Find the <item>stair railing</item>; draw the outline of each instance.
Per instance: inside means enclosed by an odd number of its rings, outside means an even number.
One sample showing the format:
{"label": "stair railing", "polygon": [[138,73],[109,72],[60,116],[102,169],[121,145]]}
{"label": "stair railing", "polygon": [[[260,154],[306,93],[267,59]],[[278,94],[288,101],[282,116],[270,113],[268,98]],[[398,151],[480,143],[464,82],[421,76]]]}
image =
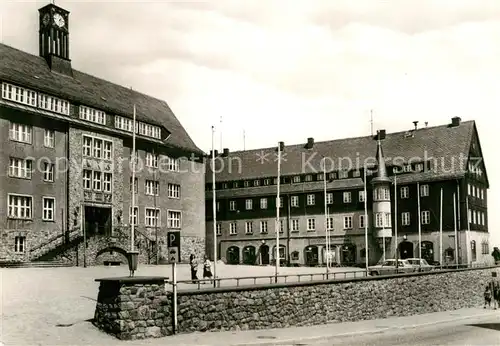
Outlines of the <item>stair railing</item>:
{"label": "stair railing", "polygon": [[77,232],[81,232],[81,229],[79,225],[71,230],[64,233],[60,233],[50,238],[46,241],[34,247],[29,249],[30,254],[40,249],[53,243],[61,238],[68,236],[71,240],[71,236]]}

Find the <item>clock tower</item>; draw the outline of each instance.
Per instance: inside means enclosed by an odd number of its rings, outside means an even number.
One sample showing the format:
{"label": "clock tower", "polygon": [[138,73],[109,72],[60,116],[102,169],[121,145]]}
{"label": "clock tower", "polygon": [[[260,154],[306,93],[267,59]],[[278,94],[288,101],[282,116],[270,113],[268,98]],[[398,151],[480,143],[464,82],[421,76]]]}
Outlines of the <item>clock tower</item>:
{"label": "clock tower", "polygon": [[39,55],[45,59],[51,69],[64,74],[72,75],[71,64],[69,57],[69,11],[63,9],[53,4],[49,4],[39,9]]}

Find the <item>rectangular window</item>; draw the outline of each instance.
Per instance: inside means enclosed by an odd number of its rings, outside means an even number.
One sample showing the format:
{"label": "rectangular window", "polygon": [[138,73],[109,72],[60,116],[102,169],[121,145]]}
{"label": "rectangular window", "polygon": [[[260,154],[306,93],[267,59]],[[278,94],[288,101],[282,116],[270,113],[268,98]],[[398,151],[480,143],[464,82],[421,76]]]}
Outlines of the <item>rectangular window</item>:
{"label": "rectangular window", "polygon": [[180,198],[180,190],[181,186],[176,184],[170,184],[169,182],[168,187],[168,197],[171,198],[176,198],[176,199]]}
{"label": "rectangular window", "polygon": [[109,141],[104,141],[104,148],[103,152],[104,154],[103,158],[107,160],[111,160],[112,158],[112,146],[113,142]]}
{"label": "rectangular window", "polygon": [[299,230],[299,220],[297,219],[292,219],[291,222],[291,231],[294,232],[298,232]]}
{"label": "rectangular window", "polygon": [[360,191],[358,192],[359,202],[364,202],[365,198],[365,196],[364,191]]}
{"label": "rectangular window", "polygon": [[12,101],[24,104],[29,106],[36,107],[37,105],[37,101],[36,92],[10,84],[6,83],[2,83],[2,98]]}
{"label": "rectangular window", "polygon": [[103,186],[103,191],[106,192],[111,193],[112,189],[112,173],[104,173]]}
{"label": "rectangular window", "polygon": [[112,159],[112,141],[109,141],[97,138],[90,137],[84,135],[82,139],[82,145],[83,155],[89,157],[94,157],[94,158],[110,160]]}
{"label": "rectangular window", "polygon": [[32,219],[32,198],[33,197],[29,196],[10,194],[8,196],[8,217],[18,219]]}
{"label": "rectangular window", "polygon": [[421,197],[425,197],[429,196],[429,185],[421,185],[420,187],[420,191]]}
{"label": "rectangular window", "polygon": [[101,186],[102,180],[101,182],[102,176],[102,175],[100,171],[93,171],[93,189],[97,191],[101,191]]}
{"label": "rectangular window", "polygon": [[42,202],[43,209],[42,220],[45,221],[54,221],[55,203],[55,198],[49,197],[43,197]]}
{"label": "rectangular window", "polygon": [[471,195],[471,185],[472,184],[468,183],[468,195]]}
{"label": "rectangular window", "polygon": [[167,223],[168,221],[168,227],[174,229],[180,229],[182,224],[182,215],[180,211],[168,211],[168,218]]}
{"label": "rectangular window", "polygon": [[351,229],[353,228],[352,223],[352,216],[344,216],[344,229]]}
{"label": "rectangular window", "polygon": [[246,209],[247,210],[251,210],[253,206],[252,199],[246,199],[245,203]]}
{"label": "rectangular window", "polygon": [[359,218],[359,228],[365,228],[365,215],[360,215]]}
{"label": "rectangular window", "polygon": [[230,222],[230,230],[229,234],[232,235],[236,235],[237,233],[237,226],[236,222],[232,222],[231,224]]}
{"label": "rectangular window", "polygon": [[55,131],[46,129],[44,131],[44,146],[50,148],[54,148],[55,144]]}
{"label": "rectangular window", "polygon": [[86,156],[92,156],[92,139],[91,137],[83,136],[83,141],[82,139],[83,144],[82,149],[83,147],[83,155]]}
{"label": "rectangular window", "polygon": [[484,199],[484,195],[485,189],[481,189],[481,199],[485,200]]}
{"label": "rectangular window", "polygon": [[248,234],[252,234],[253,232],[253,223],[251,221],[247,221],[245,224],[245,233]]}
{"label": "rectangular window", "polygon": [[53,182],[54,180],[54,165],[49,162],[44,162],[43,167],[43,180],[47,182]]}
{"label": "rectangular window", "polygon": [[375,226],[381,228],[379,227],[384,227],[384,214],[382,213],[376,213],[375,216]]}
{"label": "rectangular window", "polygon": [[138,220],[138,216],[139,212],[138,207],[135,207],[134,210],[134,215],[132,215],[132,208],[129,208],[129,223],[132,224],[137,225]]}
{"label": "rectangular window", "polygon": [[93,143],[93,157],[97,158],[101,158],[102,156],[103,149],[102,147],[103,145],[102,140],[94,138]]}
{"label": "rectangular window", "polygon": [[430,211],[423,211],[421,212],[422,224],[430,224]]}
{"label": "rectangular window", "polygon": [[351,203],[352,199],[351,198],[351,192],[344,192],[343,195],[343,202],[346,203]]}
{"label": "rectangular window", "polygon": [[174,158],[168,157],[168,170],[171,171],[178,172],[180,168],[179,158]]}
{"label": "rectangular window", "polygon": [[[146,227],[153,227],[160,226],[160,210],[158,209],[150,208],[146,208],[145,211],[145,223]],[[169,211],[169,227],[172,228],[180,228],[178,227],[172,227],[171,216],[172,211]]]}
{"label": "rectangular window", "polygon": [[[134,181],[134,193],[137,194],[138,192],[138,178],[135,178]],[[129,189],[131,193],[132,191],[132,178],[131,176],[129,184]]]}
{"label": "rectangular window", "polygon": [[327,221],[327,230],[332,231],[334,228],[333,217],[328,217],[326,221]]}
{"label": "rectangular window", "polygon": [[410,224],[410,213],[408,212],[403,212],[402,214],[401,212],[401,217],[403,227],[404,226],[409,226]]}
{"label": "rectangular window", "polygon": [[312,180],[312,176],[310,175],[306,175],[305,178],[306,183],[307,182],[311,182]]}
{"label": "rectangular window", "polygon": [[83,178],[83,188],[88,190],[92,188],[92,182],[91,184],[92,178],[92,171],[88,170],[83,170],[83,174],[82,172]]}
{"label": "rectangular window", "polygon": [[473,217],[473,224],[477,224],[476,217],[476,211],[472,211]]}
{"label": "rectangular window", "polygon": [[26,237],[22,236],[16,236],[15,239],[15,247],[14,251],[17,253],[24,253],[26,248]]}
{"label": "rectangular window", "polygon": [[385,227],[391,227],[392,222],[391,218],[391,214],[389,213],[385,213],[384,217],[385,219]]}
{"label": "rectangular window", "polygon": [[80,106],[79,109],[79,115],[80,119],[92,122],[103,125],[106,125],[106,116],[105,112],[98,110],[85,106]]}
{"label": "rectangular window", "polygon": [[320,173],[316,175],[316,180],[319,181],[323,181],[324,179],[324,174],[322,173]]}
{"label": "rectangular window", "polygon": [[268,178],[266,179],[264,179],[264,185],[266,186],[270,185],[270,179]]}
{"label": "rectangular window", "polygon": [[283,220],[279,220],[279,231],[280,233],[284,233],[284,222]]}
{"label": "rectangular window", "polygon": [[260,180],[254,180],[254,187],[256,187],[260,186]]}
{"label": "rectangular window", "polygon": [[283,202],[284,204],[283,200],[284,201],[283,197],[279,197],[279,208],[283,208]]}
{"label": "rectangular window", "polygon": [[482,219],[481,223],[484,227],[486,225],[485,220],[485,213],[483,212],[481,212],[481,219]]}
{"label": "rectangular window", "polygon": [[308,194],[307,197],[307,205],[311,205],[310,206],[315,204],[315,195],[313,194]]}
{"label": "rectangular window", "polygon": [[300,183],[301,181],[301,180],[300,176],[294,176],[293,179],[293,183]]}
{"label": "rectangular window", "polygon": [[261,221],[260,224],[260,233],[262,233],[267,234],[268,232],[268,222],[266,221]]}
{"label": "rectangular window", "polygon": [[32,177],[32,161],[30,160],[23,159],[11,157],[10,159],[9,170],[9,176],[11,177],[27,179],[31,179]]}
{"label": "rectangular window", "polygon": [[307,231],[314,231],[316,230],[315,219],[313,218],[308,218],[307,221]]}
{"label": "rectangular window", "polygon": [[[39,100],[38,106],[43,109],[53,112],[58,113],[65,115],[69,115],[70,111],[70,105],[68,101],[64,100],[51,96],[43,94],[39,94],[38,100]],[[36,98],[35,103],[36,105]]]}
{"label": "rectangular window", "polygon": [[149,167],[158,168],[158,156],[154,154],[147,152],[146,155],[146,166]]}
{"label": "rectangular window", "polygon": [[268,202],[267,204],[267,198],[261,198],[260,201],[260,208],[263,209],[267,209]]}
{"label": "rectangular window", "polygon": [[337,179],[337,173],[335,172],[331,172],[333,173],[329,173],[329,179],[334,180],[332,179]]}
{"label": "rectangular window", "polygon": [[219,223],[217,223],[216,226],[216,235],[219,236],[222,234],[222,225]]}
{"label": "rectangular window", "polygon": [[20,124],[11,122],[10,124],[9,133],[9,139],[15,141],[30,144],[32,143],[32,127],[28,125]]}
{"label": "rectangular window", "polygon": [[333,204],[333,193],[327,193],[326,198],[327,205],[328,204]]}
{"label": "rectangular window", "polygon": [[299,200],[298,196],[291,196],[291,207],[299,207]]}
{"label": "rectangular window", "polygon": [[235,211],[236,209],[236,201],[230,201],[229,206],[230,211]]}
{"label": "rectangular window", "polygon": [[410,198],[409,197],[409,187],[407,186],[403,186],[405,187],[401,187],[400,192],[401,190],[401,198],[404,199]]}
{"label": "rectangular window", "polygon": [[348,171],[346,170],[342,170],[340,171],[339,172],[339,178],[342,179],[348,178]]}
{"label": "rectangular window", "polygon": [[145,182],[145,193],[146,195],[155,196],[159,196],[159,181],[147,180]]}

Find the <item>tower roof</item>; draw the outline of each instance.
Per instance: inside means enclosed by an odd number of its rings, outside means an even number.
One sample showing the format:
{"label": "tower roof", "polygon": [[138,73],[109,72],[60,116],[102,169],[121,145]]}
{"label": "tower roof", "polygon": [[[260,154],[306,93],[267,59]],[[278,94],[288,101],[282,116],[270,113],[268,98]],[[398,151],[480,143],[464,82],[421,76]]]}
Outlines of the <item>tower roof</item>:
{"label": "tower roof", "polygon": [[384,157],[381,141],[379,138],[377,141],[377,155],[376,153],[378,167],[376,176],[372,179],[372,183],[374,184],[379,183],[391,183],[391,179],[388,177],[387,170]]}

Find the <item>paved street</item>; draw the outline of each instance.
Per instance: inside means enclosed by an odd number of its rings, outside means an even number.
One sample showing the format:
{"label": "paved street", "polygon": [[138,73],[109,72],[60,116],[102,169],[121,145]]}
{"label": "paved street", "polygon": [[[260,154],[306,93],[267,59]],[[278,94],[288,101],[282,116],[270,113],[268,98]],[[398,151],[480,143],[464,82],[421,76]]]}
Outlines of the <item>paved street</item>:
{"label": "paved street", "polygon": [[[100,332],[88,322],[94,315],[99,284],[94,279],[107,277],[128,276],[128,266],[110,267],[98,266],[85,268],[80,267],[60,268],[32,268],[10,269],[0,268],[0,306],[2,318],[0,328],[0,341],[7,345],[59,345],[63,344],[80,345],[112,344],[116,339]],[[235,266],[219,264],[217,271],[219,277],[252,276],[274,275],[274,266]],[[171,265],[152,266],[139,266],[136,276],[167,276],[171,278]],[[324,273],[326,268],[302,268],[280,268],[280,274],[317,273]],[[178,265],[178,280],[186,280],[190,278],[189,265]],[[334,268],[338,272],[348,270],[362,270],[358,268]],[[180,289],[197,287],[192,284],[182,284]],[[254,282],[245,281],[240,284],[249,284]],[[232,284],[225,281],[226,286]]]}
{"label": "paved street", "polygon": [[[390,329],[363,335],[340,337],[334,337],[317,341],[300,341],[292,345],[314,345],[318,346],[323,345],[334,345],[387,346],[442,345],[451,345],[455,346],[460,345],[496,345],[500,344],[500,312],[495,316],[489,316],[462,320],[438,324],[431,324],[426,326],[399,328],[396,326],[389,327]],[[381,319],[380,328],[382,329],[384,324]]]}

